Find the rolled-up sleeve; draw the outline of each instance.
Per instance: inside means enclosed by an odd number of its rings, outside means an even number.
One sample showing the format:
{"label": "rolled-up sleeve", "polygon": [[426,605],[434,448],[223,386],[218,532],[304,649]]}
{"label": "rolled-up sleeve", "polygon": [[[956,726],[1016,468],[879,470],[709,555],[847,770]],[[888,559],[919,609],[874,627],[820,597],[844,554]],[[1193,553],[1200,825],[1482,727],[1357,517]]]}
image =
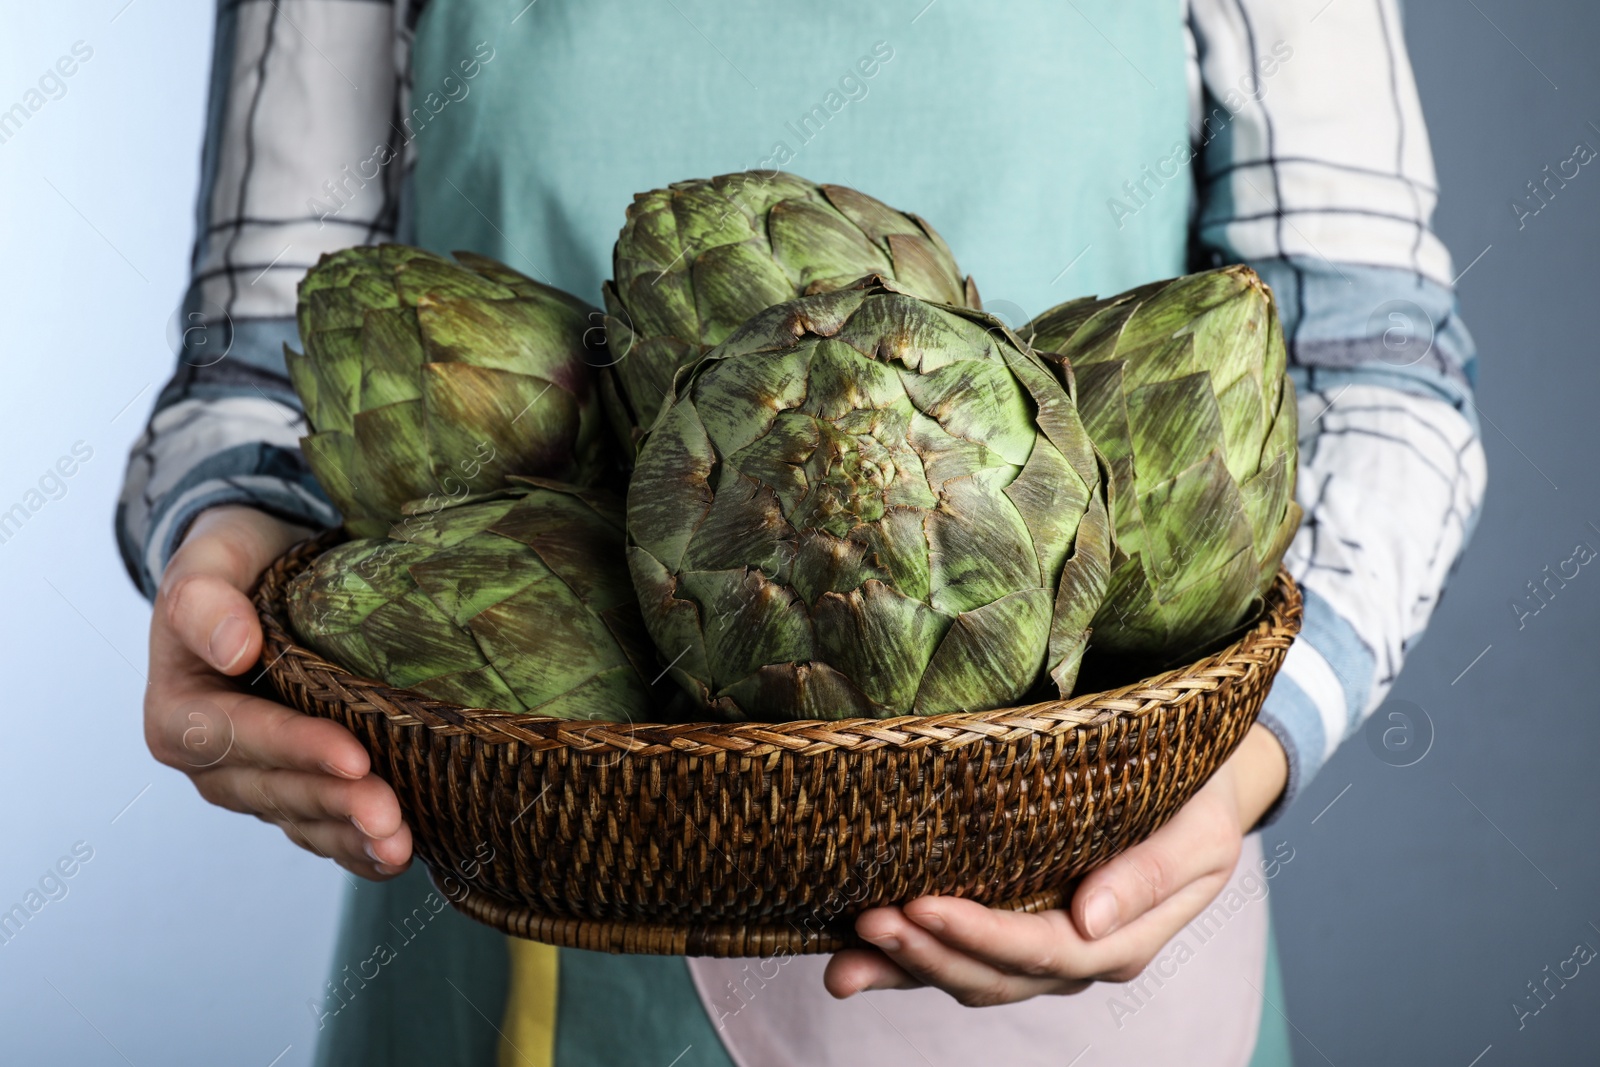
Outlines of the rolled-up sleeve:
{"label": "rolled-up sleeve", "polygon": [[1427,134],[1394,0],[1304,6],[1265,0],[1191,0],[1189,18],[1199,76],[1192,121],[1198,195],[1194,225],[1196,267],[1246,261],[1270,284],[1277,298],[1299,400],[1300,460],[1297,496],[1306,516],[1285,561],[1305,595],[1305,625],[1267,699],[1260,721],[1281,741],[1291,763],[1289,789],[1268,820],[1278,817],[1335,750],[1383,700],[1427,624],[1477,518],[1487,478],[1473,395],[1475,356],[1472,340],[1457,314],[1452,259],[1429,226],[1438,191]]}
{"label": "rolled-up sleeve", "polygon": [[295,342],[295,287],[305,270],[325,251],[392,238],[399,227],[410,140],[404,120],[411,20],[406,4],[364,0],[219,0],[190,279],[181,315],[178,363],[130,457],[115,519],[118,541],[126,569],[146,596],[153,596],[164,566],[196,514],[218,504],[246,504],[312,527],[336,524],[339,515],[323,495],[300,454],[299,439],[307,430],[301,407],[285,377],[282,345]]}

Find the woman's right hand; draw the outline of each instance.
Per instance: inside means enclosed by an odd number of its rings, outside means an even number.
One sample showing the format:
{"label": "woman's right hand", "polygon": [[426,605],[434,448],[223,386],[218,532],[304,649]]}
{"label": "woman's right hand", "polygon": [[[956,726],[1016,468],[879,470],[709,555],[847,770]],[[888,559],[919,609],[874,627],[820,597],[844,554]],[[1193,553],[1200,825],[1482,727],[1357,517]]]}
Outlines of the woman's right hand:
{"label": "woman's right hand", "polygon": [[278,825],[293,842],[362,876],[378,880],[395,876],[409,866],[413,844],[392,788],[372,773],[368,756],[354,736],[343,727],[250,694],[232,680],[255,666],[264,638],[248,591],[262,570],[309,531],[247,507],[224,506],[206,510],[194,522],[163,575],[151,620],[149,682],[144,706],[146,742],[157,760],[188,775],[206,801]]}

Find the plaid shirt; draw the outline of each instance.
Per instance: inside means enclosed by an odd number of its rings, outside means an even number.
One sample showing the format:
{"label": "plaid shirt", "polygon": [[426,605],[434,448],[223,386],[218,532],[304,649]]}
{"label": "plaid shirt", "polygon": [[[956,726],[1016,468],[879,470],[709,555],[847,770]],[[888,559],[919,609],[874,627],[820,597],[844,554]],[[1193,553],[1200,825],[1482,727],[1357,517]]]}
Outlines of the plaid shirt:
{"label": "plaid shirt", "polygon": [[[1246,261],[1278,295],[1301,416],[1298,496],[1306,517],[1286,561],[1305,594],[1306,621],[1261,714],[1290,757],[1290,785],[1280,811],[1384,697],[1429,618],[1477,517],[1487,476],[1472,396],[1474,345],[1455,311],[1452,259],[1429,227],[1437,193],[1432,158],[1395,1],[1290,6],[1277,0],[1189,0],[1191,135],[1197,196],[1191,245],[1195,268]],[[349,245],[405,238],[408,176],[414,160],[410,114],[410,46],[420,4],[403,0],[228,0],[220,1],[183,353],[130,460],[117,515],[118,540],[129,572],[148,596],[191,520],[206,507],[236,502],[317,527],[339,521],[299,454],[305,418],[284,374],[282,344],[295,342],[295,285],[319,254]],[[1104,209],[1132,215],[1163,177],[1128,183]]]}

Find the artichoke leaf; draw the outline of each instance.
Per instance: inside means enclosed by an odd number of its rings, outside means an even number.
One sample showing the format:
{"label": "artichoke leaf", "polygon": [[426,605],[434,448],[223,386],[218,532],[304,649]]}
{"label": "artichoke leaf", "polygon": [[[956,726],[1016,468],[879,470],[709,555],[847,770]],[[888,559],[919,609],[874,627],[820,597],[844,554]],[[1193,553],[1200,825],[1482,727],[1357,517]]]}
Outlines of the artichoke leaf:
{"label": "artichoke leaf", "polygon": [[825,203],[797,199],[781,201],[772,206],[767,215],[767,234],[771,243],[773,259],[788,267],[799,294],[826,290],[811,288],[820,284],[829,289],[835,289],[867,274],[889,273],[891,266],[888,256],[870,241],[838,211]]}
{"label": "artichoke leaf", "polygon": [[[1120,346],[1130,349],[1162,344],[1182,334],[1192,332],[1205,316],[1229,303],[1243,292],[1245,285],[1237,274],[1229,270],[1217,270],[1182,276],[1165,283],[1155,283],[1148,292],[1136,296],[1137,308],[1124,328]],[[1230,340],[1234,332],[1229,328],[1226,333]]]}
{"label": "artichoke leaf", "polygon": [[507,686],[530,708],[541,704],[538,694],[560,694],[572,690],[602,668],[630,666],[603,621],[570,595],[560,595],[548,587],[555,581],[533,583],[478,613],[470,623],[470,632]]}
{"label": "artichoke leaf", "polygon": [[1132,438],[1135,468],[1140,479],[1152,478],[1159,479],[1194,465],[1224,445],[1219,408],[1207,374],[1201,372],[1170,381],[1158,382],[1133,388],[1126,395],[1129,424],[1134,428]]}
{"label": "artichoke leaf", "polygon": [[633,722],[640,708],[650,707],[648,688],[631,667],[611,667],[599,671],[583,682],[527,710],[532,714],[576,720],[601,720],[617,722]]}
{"label": "artichoke leaf", "polygon": [[1038,563],[1040,584],[1048,587],[1053,584],[1071,549],[1080,518],[1090,503],[1090,490],[1049,439],[1040,434],[1035,441],[1033,450],[1021,471],[1003,491],[1028,529]]}
{"label": "artichoke leaf", "polygon": [[[282,348],[286,371],[291,384],[300,400],[308,422],[313,427],[321,425],[323,420],[319,417],[321,403],[320,396],[321,391],[314,364],[306,357],[285,343]],[[342,427],[348,432],[349,427]]]}
{"label": "artichoke leaf", "polygon": [[1093,621],[1110,591],[1113,550],[1112,524],[1102,484],[1092,495],[1075,528],[1071,552],[1062,565],[1056,588],[1047,653],[1047,671],[1061,698],[1070,697],[1091,635]]}
{"label": "artichoke leaf", "polygon": [[[811,464],[825,441],[824,426],[813,417],[788,410],[779,414],[765,434],[738,452],[726,457],[723,469],[729,468],[765,487],[777,497],[786,515],[798,515],[807,496],[812,490],[810,478]],[[731,486],[737,491],[742,490],[742,483],[732,481]]]}
{"label": "artichoke leaf", "polygon": [[[391,539],[426,549],[451,548],[479,535],[490,527],[517,504],[518,496],[509,492],[486,493],[481,499],[414,501],[407,505],[409,513],[390,528],[388,534]],[[418,503],[431,505],[418,509]]]}
{"label": "artichoke leaf", "polygon": [[539,377],[456,362],[423,364],[423,401],[431,461],[432,482],[447,493],[489,490],[503,483],[508,473],[550,469],[559,467],[564,457],[575,453],[583,432],[580,407],[572,394]]}
{"label": "artichoke leaf", "polygon": [[361,499],[354,488],[357,465],[355,440],[351,434],[338,431],[325,431],[302,437],[300,441],[303,455],[318,481],[341,508],[346,527],[357,537],[379,537],[387,530],[388,522],[371,514],[369,510],[361,506]]}
{"label": "artichoke leaf", "polygon": [[667,671],[680,686],[702,704],[710,703],[713,694],[702,680],[711,677],[700,610],[695,603],[680,596],[678,590],[679,581],[657,560],[647,552],[637,547],[629,547],[627,554],[628,563],[646,628],[660,651]]}
{"label": "artichoke leaf", "polygon": [[474,537],[471,542],[432,553],[425,559],[410,565],[407,570],[416,585],[454,626],[465,631],[475,616],[508,596],[538,582],[550,580],[550,576],[529,566],[526,549],[507,539]]}
{"label": "artichoke leaf", "polygon": [[796,405],[804,412],[820,419],[840,420],[857,411],[869,411],[901,405],[907,395],[905,385],[897,371],[836,338],[823,338],[800,349],[809,352],[804,398]]}
{"label": "artichoke leaf", "polygon": [[358,627],[354,630],[327,633],[303,638],[324,658],[360,677],[383,681],[383,663]]}
{"label": "artichoke leaf", "polygon": [[424,407],[420,399],[397,403],[358,412],[354,419],[354,468],[350,472],[351,479],[374,513],[398,516],[407,502],[437,491],[450,492],[450,487],[441,486],[431,475],[433,459]]}
{"label": "artichoke leaf", "polygon": [[851,537],[864,543],[868,550],[864,562],[872,568],[874,575],[881,578],[907,596],[922,601],[928,601],[931,591],[930,547],[925,525],[929,509],[935,504],[931,498],[926,505],[890,507],[878,522],[852,530]]}
{"label": "artichoke leaf", "polygon": [[1045,662],[1052,604],[1050,595],[1042,588],[1023,589],[956,617],[936,650],[921,681],[915,704],[918,714],[988,710],[1020,700],[1033,685]]}
{"label": "artichoke leaf", "polygon": [[725,718],[738,720],[750,717],[749,709],[760,709],[762,718],[780,721],[793,719],[834,720],[856,717],[883,717],[886,710],[876,705],[840,672],[823,662],[769,664],[725,688],[712,706]]}
{"label": "artichoke leaf", "polygon": [[683,567],[692,570],[730,570],[745,567],[757,567],[772,576],[787,575],[787,563],[794,556],[796,532],[785,518],[782,506],[771,488],[725,464],[721,470],[711,505],[683,560]]}
{"label": "artichoke leaf", "polygon": [[1039,586],[1038,563],[1028,528],[1014,507],[993,507],[994,494],[976,480],[968,478],[947,482],[939,507],[927,513],[926,530],[929,548],[930,604],[939,611],[951,616],[974,611],[1019,589]]}
{"label": "artichoke leaf", "polygon": [[306,403],[306,409],[314,429],[352,431],[351,413],[357,408],[363,371],[361,329],[323,329],[304,335],[305,357],[310,363],[315,376],[316,404]]}
{"label": "artichoke leaf", "polygon": [[403,596],[388,601],[369,615],[361,624],[361,633],[376,656],[378,675],[391,685],[410,687],[442,674],[455,673],[463,668],[483,666],[483,657],[472,635],[458,627],[432,607],[432,600],[422,590],[413,590]]}
{"label": "artichoke leaf", "polygon": [[579,312],[560,299],[538,301],[524,300],[439,299],[429,296],[415,309],[423,361],[466,364],[521,374],[533,374],[550,381],[580,400],[587,397],[591,386],[587,364],[571,358],[574,338],[583,336],[591,323],[587,312]]}
{"label": "artichoke leaf", "polygon": [[692,535],[708,514],[712,501],[710,480],[717,463],[717,456],[694,409],[688,404],[673,404],[664,411],[651,432],[650,440],[663,442],[641,452],[632,479],[632,486],[651,485],[651,492],[629,491],[628,532],[633,540],[671,570],[679,569]]}
{"label": "artichoke leaf", "polygon": [[934,242],[922,234],[897,233],[886,236],[895,281],[913,294],[934,302],[956,306],[962,305],[965,296],[961,278],[949,256],[942,254]]}
{"label": "artichoke leaf", "polygon": [[[975,442],[997,455],[995,459],[1021,468],[1031,453],[1039,430],[1034,418],[1036,412],[1009,366],[998,361],[965,360],[948,364],[930,373],[905,376],[905,392],[919,411],[933,419],[951,436]],[[1041,369],[1041,376],[1055,394],[1061,394],[1061,387]]]}
{"label": "artichoke leaf", "polygon": [[924,670],[951,626],[952,619],[872,578],[846,593],[828,592],[819,597],[812,611],[819,657],[846,677],[873,702],[882,708],[907,708],[914,705]]}
{"label": "artichoke leaf", "polygon": [[524,704],[505,684],[493,667],[485,666],[474,670],[440,675],[415,684],[413,688],[433,698],[467,707],[519,712],[527,710]]}
{"label": "artichoke leaf", "polygon": [[710,248],[747,241],[759,236],[755,217],[761,205],[748,196],[754,187],[689,181],[675,184],[670,195],[670,203],[676,229],[675,237],[680,247],[687,247],[693,255],[702,254]]}
{"label": "artichoke leaf", "polygon": [[885,577],[868,557],[869,547],[861,533],[877,529],[877,523],[852,530],[849,537],[840,537],[821,530],[812,530],[798,536],[798,541],[775,545],[774,562],[778,567],[765,571],[778,580],[785,581],[793,586],[807,605],[813,608],[825,593],[849,593],[869,579]]}
{"label": "artichoke leaf", "polygon": [[696,411],[711,441],[721,453],[733,455],[750,446],[768,432],[783,413],[801,408],[806,396],[814,346],[805,345],[788,352],[752,355],[746,358],[763,360],[759,381],[749,373],[742,373],[737,362],[720,361],[695,378],[693,392]]}
{"label": "artichoke leaf", "polygon": [[1056,354],[1066,349],[1081,326],[1099,310],[1101,302],[1093,295],[1073,299],[1053,307],[1030,322],[1021,332],[1025,342],[1042,354]]}
{"label": "artichoke leaf", "polygon": [[[422,346],[417,334],[417,315],[413,308],[372,309],[366,313],[359,339],[360,394],[359,408],[368,409],[420,398],[422,389],[421,366],[424,358]],[[331,367],[348,363],[348,356],[335,362],[323,356],[318,361]],[[319,346],[323,337],[315,334]]]}
{"label": "artichoke leaf", "polygon": [[510,300],[517,295],[512,290],[472,271],[464,269],[441,256],[428,255],[409,258],[394,270],[395,286],[401,300],[414,307],[424,299],[473,298],[488,300]]}
{"label": "artichoke leaf", "polygon": [[870,241],[880,241],[892,234],[923,235],[923,230],[912,218],[871,197],[845,186],[833,184],[823,184],[819,188],[828,203],[864,233]]}
{"label": "artichoke leaf", "polygon": [[686,571],[678,577],[685,593],[704,608],[703,631],[708,661],[719,669],[710,684],[713,691],[770,663],[807,661],[815,658],[812,622],[796,591],[767,579],[757,570],[742,568],[719,571]]}
{"label": "artichoke leaf", "polygon": [[712,345],[719,343],[750,317],[793,296],[793,284],[765,250],[751,243],[737,243],[709,248],[696,258],[690,270],[701,344]]}
{"label": "artichoke leaf", "polygon": [[[1239,486],[1229,474],[1220,454],[1212,452],[1198,463],[1163,482],[1141,485],[1139,492],[1141,511],[1149,518],[1143,530],[1144,563],[1164,599],[1174,598],[1193,586],[1215,591],[1223,603],[1227,602],[1226,590],[1215,583],[1237,555],[1254,561],[1254,541]],[[1179,524],[1164,520],[1165,515],[1182,515],[1185,520]]]}

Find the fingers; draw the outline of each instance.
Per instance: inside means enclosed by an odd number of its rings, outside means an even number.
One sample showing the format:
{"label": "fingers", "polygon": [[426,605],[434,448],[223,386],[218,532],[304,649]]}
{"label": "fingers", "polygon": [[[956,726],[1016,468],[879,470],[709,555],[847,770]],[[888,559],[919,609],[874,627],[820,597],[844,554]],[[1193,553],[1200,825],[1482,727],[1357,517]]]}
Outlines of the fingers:
{"label": "fingers", "polygon": [[353,783],[318,774],[225,766],[192,776],[197,789],[208,802],[237,812],[254,815],[281,828],[295,843],[367,877],[367,867],[386,877],[404,869],[412,857],[412,837],[403,820],[391,787],[373,776]]}
{"label": "fingers", "polygon": [[267,565],[308,532],[246,507],[208,509],[196,519],[164,574],[152,617],[150,682],[145,701],[146,740],[155,758],[189,775],[204,798],[214,804],[272,822],[298,844],[365,877],[384,878],[399,873],[411,861],[412,841],[392,788],[370,773],[370,760],[355,737],[343,727],[238,690],[223,677],[249,671],[261,656],[262,632],[254,607],[245,593]]}
{"label": "fingers", "polygon": [[824,970],[824,986],[831,995],[838,999],[844,999],[866,990],[922,988],[923,984],[902,969],[881,952],[871,949],[846,949],[833,955]]}
{"label": "fingers", "polygon": [[888,957],[883,965],[860,957],[843,958],[829,969],[829,990],[836,996],[848,995],[851,988],[904,988],[904,978],[944,989],[964,1005],[977,1006],[1004,1003],[1046,993],[1075,993],[1097,980],[1131,981],[1175,934],[1216,896],[1235,867],[1241,843],[1237,808],[1225,783],[1196,795],[1163,829],[1082,880],[1068,911],[1052,910],[1036,914],[1002,911],[962,898],[924,897],[904,906],[867,912],[857,921],[858,932]]}
{"label": "fingers", "polygon": [[265,699],[214,686],[205,675],[171,684],[153,677],[146,703],[146,741],[156,759],[188,774],[228,764],[321,773],[353,781],[366,776],[371,768],[369,757],[355,737],[339,723],[310,716]]}
{"label": "fingers", "polygon": [[247,589],[265,568],[293,544],[309,535],[309,529],[285,522],[258,510],[240,506],[226,506],[207,509],[194,520],[163,576],[163,586],[176,573],[207,573],[223,578],[239,590]]}
{"label": "fingers", "polygon": [[261,627],[253,606],[241,589],[222,576],[201,572],[182,573],[165,585],[155,610],[165,615],[166,624],[189,651],[219,672],[229,675],[239,674],[256,662],[262,643]]}
{"label": "fingers", "polygon": [[1256,818],[1242,805],[1238,754],[1159,831],[1082,879],[1068,911],[1053,910],[1036,914],[1000,911],[962,898],[924,897],[899,908],[874,909],[857,919],[857,932],[881,951],[881,958],[860,950],[839,953],[824,972],[827,989],[838,998],[863,989],[903,988],[919,984],[938,986],[969,1007],[1006,1003],[1046,993],[1076,993],[1097,980],[1128,981],[1137,977],[1159,950],[1216,897],[1236,867],[1242,843],[1242,829]]}
{"label": "fingers", "polygon": [[[840,998],[860,989],[907,988],[922,984],[938,986],[969,1007],[1007,1003],[1043,994],[1073,995],[1097,981],[1128,981],[1137,977],[1165,944],[1214,898],[1226,879],[1225,874],[1192,881],[1159,905],[1103,939],[1085,939],[1066,911],[1054,910],[1033,914],[993,909],[970,900],[940,897],[919,898],[900,909],[883,909],[868,922],[858,922],[858,930],[888,957],[880,964],[868,959],[847,959],[828,969],[829,992]],[[903,911],[900,925],[887,913]]]}
{"label": "fingers", "polygon": [[1070,912],[1078,931],[1089,940],[1101,939],[1128,925],[1197,880],[1211,878],[1225,879],[1237,862],[1242,840],[1237,813],[1220,790],[1204,789],[1151,837],[1126,851],[1084,878],[1073,898]]}
{"label": "fingers", "polygon": [[970,900],[928,896],[908,903],[904,910],[909,919],[954,952],[962,953],[1001,973],[1043,982],[1053,993],[1073,993],[1083,990],[1107,970],[1124,964],[1130,947],[1124,944],[1100,944],[1083,939],[1065,912],[1054,909],[1036,914],[993,909]]}
{"label": "fingers", "polygon": [[1096,980],[1116,982],[1131,981],[1143,973],[1157,954],[1210,904],[1227,882],[1226,874],[1198,879],[1156,907],[1102,940],[1091,943],[1104,955],[1098,957],[1094,976]]}
{"label": "fingers", "polygon": [[399,850],[379,843],[376,847],[350,824],[330,821],[309,822],[275,822],[294,843],[318,856],[332,860],[352,873],[374,880],[385,880],[401,873],[410,865],[409,835],[405,842],[405,857],[390,863],[391,853]]}
{"label": "fingers", "polygon": [[[1012,1002],[1047,993],[1074,993],[1088,984],[1051,975],[1043,976],[1009,973],[952,946],[908,918],[900,908],[882,908],[864,913],[857,921],[857,933],[878,948],[897,971],[919,984],[938,986],[966,1006],[988,1006]],[[852,958],[841,962],[835,974],[838,990],[829,985],[835,996],[850,996],[852,980],[866,979],[866,985],[856,985],[854,989],[906,988],[905,979],[890,970],[874,973],[869,963]]]}
{"label": "fingers", "polygon": [[156,606],[155,625],[168,627],[192,653],[223,674],[238,674],[254,663],[261,647],[260,625],[253,607],[244,593],[269,563],[305,531],[248,508],[229,507],[207,510],[196,519],[164,574]]}
{"label": "fingers", "polygon": [[388,784],[374,776],[351,782],[325,775],[279,770],[223,766],[196,776],[196,786],[207,800],[233,810],[257,814],[270,819],[301,822],[332,821],[343,823],[374,840],[390,839],[404,827],[398,801]]}
{"label": "fingers", "polygon": [[370,773],[371,763],[365,749],[345,727],[331,720],[314,717],[264,699],[247,695],[237,697],[227,714],[233,726],[234,752],[238,762],[265,768],[276,768],[320,773],[351,780],[359,779]]}
{"label": "fingers", "polygon": [[907,918],[952,949],[963,952],[998,970],[1030,977],[1087,979],[1121,959],[1082,937],[1064,911],[1055,909],[1035,914],[994,909],[970,900],[948,897],[923,897],[909,903],[903,908]]}

